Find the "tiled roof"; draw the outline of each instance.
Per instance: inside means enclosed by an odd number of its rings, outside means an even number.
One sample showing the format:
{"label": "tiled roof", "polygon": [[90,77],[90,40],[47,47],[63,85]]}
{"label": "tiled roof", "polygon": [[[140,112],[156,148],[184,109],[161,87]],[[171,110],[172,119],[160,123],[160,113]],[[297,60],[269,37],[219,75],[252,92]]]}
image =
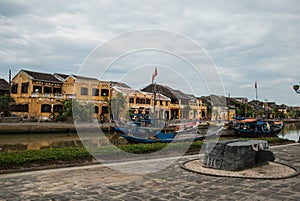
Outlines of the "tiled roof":
{"label": "tiled roof", "polygon": [[[129,95],[134,95],[136,93],[147,95],[153,96],[153,94],[149,92],[146,92],[134,89],[123,87],[114,87],[116,90],[124,94]],[[166,100],[170,101],[170,99],[162,94],[157,93],[156,96],[156,100]]]}
{"label": "tiled roof", "polygon": [[[156,84],[156,90],[157,92],[162,94],[166,96],[167,97],[174,99],[191,99],[191,97],[189,95],[185,94],[179,90],[175,90],[168,86]],[[144,91],[145,91],[153,93],[154,89],[154,85],[152,84],[149,85],[143,89],[141,90]]]}
{"label": "tiled roof", "polygon": [[66,74],[56,73],[54,74],[53,74],[56,78],[64,80],[65,79],[70,76]]}
{"label": "tiled roof", "polygon": [[84,79],[88,80],[99,81],[98,79],[89,77],[81,76],[76,75],[72,74],[73,77],[77,79]]}
{"label": "tiled roof", "polygon": [[212,104],[214,106],[220,106],[224,107],[228,105],[227,104],[226,97],[212,94],[208,96],[202,96],[201,99],[206,101],[205,102],[205,103],[210,104]]}
{"label": "tiled roof", "polygon": [[111,81],[112,85],[117,87],[130,88],[131,88],[131,87],[124,83],[120,82]]}
{"label": "tiled roof", "polygon": [[48,82],[61,83],[61,81],[56,78],[56,77],[51,74],[45,73],[36,72],[25,70],[21,70],[30,76],[33,80],[42,81]]}

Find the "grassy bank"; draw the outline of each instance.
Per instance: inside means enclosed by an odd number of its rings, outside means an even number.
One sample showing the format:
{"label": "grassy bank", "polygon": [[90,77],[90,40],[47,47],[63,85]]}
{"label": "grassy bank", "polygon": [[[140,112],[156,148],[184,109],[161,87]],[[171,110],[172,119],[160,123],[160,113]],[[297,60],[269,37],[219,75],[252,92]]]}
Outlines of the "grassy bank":
{"label": "grassy bank", "polygon": [[[83,147],[73,147],[57,148],[38,150],[27,150],[12,152],[0,152],[0,170],[15,169],[30,167],[48,166],[75,163],[80,163],[89,162],[93,161],[93,155],[97,157],[104,158],[111,158],[112,156],[118,158],[126,157],[126,153],[140,154],[144,154],[156,152],[162,149],[168,153],[177,152],[183,150],[185,151],[186,147],[190,144],[184,143],[174,143],[170,144],[162,143],[157,143],[153,144],[130,144],[119,146],[118,149],[114,147],[103,147],[95,149],[88,149],[89,151]],[[189,147],[186,154],[190,154],[199,153],[200,150],[203,143],[203,141],[194,141]],[[274,145],[291,143],[294,142],[285,139],[277,138],[259,138],[262,140],[267,140],[270,145]]]}

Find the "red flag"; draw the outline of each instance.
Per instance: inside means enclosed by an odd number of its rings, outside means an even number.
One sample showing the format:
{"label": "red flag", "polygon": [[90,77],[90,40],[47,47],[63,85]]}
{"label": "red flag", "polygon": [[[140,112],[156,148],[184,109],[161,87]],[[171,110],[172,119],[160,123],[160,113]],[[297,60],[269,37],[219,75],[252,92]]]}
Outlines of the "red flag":
{"label": "red flag", "polygon": [[257,82],[255,80],[255,87],[257,90]]}
{"label": "red flag", "polygon": [[152,82],[153,82],[155,78],[158,74],[157,69],[157,67],[155,67],[155,70],[153,74],[152,75]]}

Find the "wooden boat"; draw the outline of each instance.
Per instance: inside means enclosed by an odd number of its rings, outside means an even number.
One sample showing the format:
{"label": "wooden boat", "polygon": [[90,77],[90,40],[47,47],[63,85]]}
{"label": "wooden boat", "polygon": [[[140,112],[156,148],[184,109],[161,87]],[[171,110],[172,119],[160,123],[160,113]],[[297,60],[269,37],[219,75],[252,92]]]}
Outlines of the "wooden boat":
{"label": "wooden boat", "polygon": [[184,133],[188,132],[197,131],[200,123],[198,122],[200,121],[192,121],[190,122],[189,122],[177,124],[173,125],[175,126],[175,129],[176,133]]}
{"label": "wooden boat", "polygon": [[175,137],[169,137],[172,135],[168,135],[170,136],[160,133],[162,134],[159,134],[150,138],[146,138],[134,136],[123,134],[122,137],[128,141],[130,143],[156,143],[158,142],[163,143],[180,142],[195,141],[199,140],[203,140],[206,138],[213,138],[218,136],[218,133],[215,133],[207,135],[192,137],[180,137],[178,138],[174,136]]}
{"label": "wooden boat", "polygon": [[236,135],[242,137],[258,137],[273,136],[277,136],[277,135],[282,129],[282,127],[273,126],[271,127],[269,123],[265,121],[260,120],[255,118],[246,118],[248,119],[237,120],[235,124],[229,129],[233,129],[234,130]]}

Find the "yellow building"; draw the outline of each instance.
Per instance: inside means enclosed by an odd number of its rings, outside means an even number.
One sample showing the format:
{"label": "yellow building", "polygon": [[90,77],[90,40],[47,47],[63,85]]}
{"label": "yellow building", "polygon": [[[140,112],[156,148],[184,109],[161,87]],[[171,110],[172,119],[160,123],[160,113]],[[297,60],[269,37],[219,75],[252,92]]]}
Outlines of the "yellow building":
{"label": "yellow building", "polygon": [[12,115],[17,116],[23,117],[23,119],[31,119],[44,120],[49,119],[51,112],[55,112],[62,108],[62,102],[63,98],[62,91],[62,82],[56,78],[52,75],[47,73],[42,73],[29,71],[25,70],[21,70],[20,72],[15,75],[11,82],[11,97],[15,99],[15,104],[11,105],[11,109]]}
{"label": "yellow building", "polygon": [[201,100],[189,95],[185,94],[178,90],[174,90],[167,86],[157,85],[155,97],[153,93],[153,86],[151,85],[144,89],[143,91],[132,89],[123,83],[104,81],[99,81],[98,79],[74,75],[61,74],[57,73],[53,74],[22,70],[13,77],[11,84],[11,95],[15,102],[11,107],[11,111],[12,115],[21,117],[25,120],[34,120],[43,121],[50,120],[52,115],[56,113],[63,108],[63,101],[73,99],[82,104],[94,104],[94,117],[98,120],[105,122],[109,122],[112,116],[115,120],[119,119],[119,111],[115,112],[114,108],[110,109],[110,104],[119,92],[123,95],[126,101],[126,105],[122,115],[125,117],[131,114],[142,114],[150,116],[154,116],[158,119],[168,120],[173,119],[203,119],[207,117],[207,106],[201,102]]}
{"label": "yellow building", "polygon": [[72,75],[55,74],[53,75],[63,82],[62,89],[63,94],[65,99],[74,99],[82,104],[86,104],[90,103],[94,104],[95,108],[95,113],[94,117],[105,122],[109,122],[109,104],[108,102],[110,98],[110,82],[104,81],[99,81],[98,79],[94,78]]}
{"label": "yellow building", "polygon": [[208,109],[207,104],[203,103],[203,100],[201,98],[197,98],[198,110],[198,119],[203,120],[208,120]]}
{"label": "yellow building", "polygon": [[94,78],[90,78],[73,75],[55,74],[42,73],[25,70],[22,70],[16,74],[12,80],[11,85],[11,97],[15,99],[15,104],[11,105],[11,109],[12,115],[21,117],[24,119],[39,120],[37,121],[49,120],[51,114],[59,111],[63,106],[63,101],[69,99],[74,99],[84,104],[89,103],[93,103],[95,106],[95,117],[100,120],[101,119],[108,121],[109,119],[109,107],[108,102],[110,94],[110,83],[101,81]]}
{"label": "yellow building", "polygon": [[[156,93],[155,98],[156,103],[154,109],[154,95],[153,93],[145,92],[138,90],[133,89],[126,87],[118,87],[114,86],[112,89],[112,98],[115,98],[117,95],[117,93],[121,93],[125,99],[126,105],[124,110],[129,111],[124,113],[123,112],[123,120],[124,118],[128,119],[128,115],[129,116],[133,114],[141,114],[149,116],[156,114],[156,118],[159,119],[163,119],[165,120],[170,119],[170,106],[171,106],[170,102],[171,100],[162,94]],[[127,117],[125,116],[124,115],[127,115]]]}
{"label": "yellow building", "polygon": [[184,119],[188,120],[195,119],[206,118],[207,116],[207,105],[206,105],[202,103],[201,99],[195,97],[184,93],[179,90],[175,90],[170,87],[163,85],[154,84],[150,84],[141,91],[150,92],[156,91],[162,94],[166,97],[170,99],[170,113],[169,118],[172,119]]}

